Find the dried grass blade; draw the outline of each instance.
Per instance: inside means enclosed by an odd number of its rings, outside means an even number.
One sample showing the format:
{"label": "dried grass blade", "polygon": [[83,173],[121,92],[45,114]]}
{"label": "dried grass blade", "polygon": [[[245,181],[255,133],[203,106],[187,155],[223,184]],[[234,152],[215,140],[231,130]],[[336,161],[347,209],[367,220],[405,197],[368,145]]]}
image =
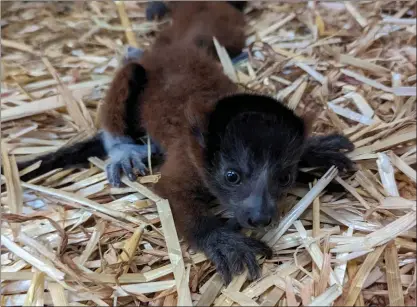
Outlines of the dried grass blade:
{"label": "dried grass blade", "polygon": [[362,28],[365,28],[368,24],[367,20],[362,16],[358,10],[352,3],[348,1],[344,1],[344,4],[348,12],[352,15]]}
{"label": "dried grass blade", "polygon": [[63,280],[65,275],[62,271],[48,265],[22,248],[5,236],[1,235],[1,242],[8,250],[16,255],[39,270],[39,271],[43,272],[53,279],[59,282]]}
{"label": "dried grass blade", "polygon": [[162,227],[168,250],[169,256],[172,266],[173,273],[175,278],[178,294],[178,306],[191,306],[192,304],[190,289],[189,289],[187,276],[180,246],[176,229],[171,210],[169,204],[168,200],[161,200],[156,203]]}
{"label": "dried grass blade", "polygon": [[27,292],[25,300],[23,306],[44,306],[44,296],[45,280],[44,276],[46,275],[42,272],[35,272],[33,276],[29,290]]}
{"label": "dried grass blade", "polygon": [[31,54],[36,56],[40,56],[40,52],[39,52],[35,50],[30,46],[26,44],[13,41],[7,39],[1,38],[1,40],[0,41],[2,46],[5,47],[16,49],[22,51],[27,52]]}
{"label": "dried grass blade", "polygon": [[[344,283],[347,265],[347,261],[343,261],[335,266],[334,268],[334,272],[340,284],[341,285],[345,284]],[[353,233],[353,228],[349,227],[348,229],[343,235],[348,237],[352,237]],[[347,256],[349,254],[347,253],[340,253],[336,255],[336,260],[340,260]]]}
{"label": "dried grass blade", "polygon": [[350,157],[354,157],[365,154],[377,152],[385,149],[390,148],[402,143],[415,140],[417,135],[417,131],[411,131],[400,134],[394,135],[368,146],[361,147],[356,149],[353,152],[346,154]]}
{"label": "dried grass blade", "polygon": [[[241,288],[246,281],[248,272],[247,269],[242,274],[234,277],[231,282],[226,288],[225,290],[230,291],[240,291]],[[215,306],[232,306],[235,302],[222,294],[219,297],[214,303]]]}
{"label": "dried grass blade", "polygon": [[338,171],[335,167],[331,167],[323,176],[311,190],[300,200],[282,220],[278,226],[278,227],[267,232],[262,239],[262,240],[266,242],[271,246],[275,245],[280,238],[288,229],[292,225],[294,221],[298,219],[301,215],[314,200],[326,187],[337,175]]}
{"label": "dried grass blade", "polygon": [[95,132],[95,126],[90,114],[85,105],[80,101],[74,98],[71,92],[61,80],[58,73],[50,62],[46,57],[42,57],[41,59],[52,76],[56,81],[58,85],[58,90],[61,94],[67,107],[68,112],[71,117],[77,125],[81,127],[86,131],[92,134]]}
{"label": "dried grass blade", "polygon": [[215,273],[211,279],[210,278],[210,283],[207,288],[202,295],[196,305],[197,306],[210,306],[214,301],[216,297],[221,290],[223,286],[223,281],[220,275],[216,273]]}
{"label": "dried grass blade", "polygon": [[224,47],[219,44],[218,40],[214,37],[213,36],[213,41],[218,55],[222,65],[224,73],[234,82],[238,82],[238,77],[237,77],[235,69],[228,53]]}
{"label": "dried grass blade", "polygon": [[265,277],[260,280],[253,283],[249,286],[244,289],[243,292],[246,295],[251,298],[257,297],[266,291],[272,286],[282,282],[279,286],[281,290],[285,291],[285,282],[284,278],[289,275],[297,273],[300,269],[300,267],[303,267],[307,265],[311,262],[311,257],[306,253],[297,256],[296,262],[295,259],[284,263],[277,268],[275,272],[270,275]]}
{"label": "dried grass blade", "polygon": [[381,180],[383,186],[387,194],[394,197],[399,196],[399,193],[394,174],[394,170],[391,164],[389,157],[384,153],[378,153],[377,165]]}
{"label": "dried grass blade", "polygon": [[347,94],[346,93],[345,98],[352,99],[352,100],[355,104],[362,114],[370,118],[372,118],[373,117],[375,112],[374,111],[364,97],[358,93],[354,92],[351,92]]}
{"label": "dried grass blade", "polygon": [[283,89],[278,92],[276,96],[277,100],[283,101],[286,97],[299,87],[306,79],[306,75],[302,75],[290,85]]}
{"label": "dried grass blade", "polygon": [[341,69],[341,72],[348,76],[353,78],[368,85],[377,89],[383,90],[383,91],[391,93],[393,92],[393,89],[384,85],[383,84],[376,81],[368,78],[362,75],[350,70],[345,69]]}
{"label": "dried grass blade", "polygon": [[83,266],[93,252],[97,244],[105,229],[106,223],[107,222],[100,220],[94,228],[94,231],[89,240],[84,250],[80,256],[75,260],[74,261]]}
{"label": "dried grass blade", "polygon": [[328,105],[331,110],[337,114],[344,117],[349,119],[360,123],[366,125],[371,125],[375,123],[375,121],[371,118],[367,116],[361,114],[344,107],[339,106],[329,101]]}
{"label": "dried grass blade", "polygon": [[386,246],[382,245],[377,247],[374,251],[368,254],[365,260],[357,272],[352,280],[348,283],[348,289],[344,297],[344,301],[343,306],[353,306],[355,303],[362,289],[362,287],[368,276],[371,271],[374,267],[380,257]]}
{"label": "dried grass blade", "polygon": [[[60,108],[65,106],[65,103],[61,95],[57,95],[49,97],[40,99],[29,103],[4,110],[2,110],[2,115],[0,120],[2,123],[5,122],[22,118],[42,113]],[[80,99],[84,96],[91,93],[91,89],[87,88],[75,90],[72,91],[72,96],[75,99]]]}
{"label": "dried grass blade", "polygon": [[393,210],[394,209],[407,210],[411,210],[416,211],[416,201],[409,200],[401,197],[386,197],[382,202],[380,208],[389,209]]}
{"label": "dried grass blade", "polygon": [[[289,276],[287,276],[285,280],[286,286],[286,290],[285,292],[288,305],[289,306],[297,306],[299,305],[296,299],[294,291],[294,288],[292,284],[292,278]],[[241,305],[243,306],[242,303]],[[245,305],[246,307],[246,304]]]}
{"label": "dried grass blade", "polygon": [[302,62],[299,62],[295,65],[302,69],[317,81],[323,85],[325,82],[326,78],[320,73],[314,69],[310,66]]}
{"label": "dried grass blade", "polygon": [[[3,140],[1,143],[1,154],[7,192],[7,202],[11,213],[18,214],[22,213],[23,203],[23,195],[18,171],[16,161],[14,156],[9,156],[7,149],[7,144]],[[15,236],[17,236],[20,228],[20,226],[12,223],[11,227],[13,232]]]}
{"label": "dried grass blade", "polygon": [[[307,236],[307,233],[304,227],[300,221],[295,221],[294,224],[295,227],[299,233],[301,238],[302,238],[303,244],[308,252],[311,256],[313,260],[317,267],[321,270],[323,270],[323,264],[325,264],[324,259],[323,253],[322,252],[313,238]],[[329,275],[330,285],[339,284],[339,282],[336,277],[331,267],[328,268],[329,272]]]}
{"label": "dried grass blade", "polygon": [[234,301],[241,306],[259,306],[259,304],[254,301],[241,292],[228,290],[225,289],[221,292],[225,295],[230,299]]}
{"label": "dried grass blade", "polygon": [[395,87],[393,90],[394,95],[401,97],[402,96],[416,96],[417,94],[417,87]]}
{"label": "dried grass blade", "polygon": [[414,182],[416,183],[417,182],[416,175],[417,177],[416,171],[404,162],[403,159],[402,159],[396,155],[391,151],[389,154],[391,162],[396,167],[401,171]]}
{"label": "dried grass blade", "polygon": [[128,44],[132,46],[132,47],[139,48],[139,46],[136,40],[135,33],[132,28],[130,20],[126,11],[124,1],[115,1],[120,19],[123,27],[125,30],[125,32]]}
{"label": "dried grass blade", "polygon": [[108,215],[113,217],[123,219],[138,225],[144,224],[144,222],[130,215],[123,212],[113,210],[105,207],[93,201],[83,197],[81,197],[75,194],[66,192],[61,190],[49,188],[22,182],[22,186],[29,189],[37,191],[69,201],[77,203],[89,208]]}
{"label": "dried grass blade", "polygon": [[68,306],[68,302],[66,293],[65,293],[64,289],[60,284],[52,282],[48,282],[48,289],[50,293],[52,300],[54,306]]}
{"label": "dried grass blade", "polygon": [[366,209],[370,209],[370,206],[365,200],[356,190],[356,189],[351,186],[341,178],[338,176],[334,179],[341,185],[357,199]]}
{"label": "dried grass blade", "polygon": [[399,268],[397,249],[396,245],[392,242],[386,247],[385,252],[385,257],[386,271],[388,290],[388,294],[390,306],[405,306],[404,298],[401,281],[401,276]]}
{"label": "dried grass blade", "polygon": [[137,295],[144,294],[153,293],[163,291],[175,287],[175,280],[165,280],[163,281],[159,281],[143,283],[131,284],[120,286],[114,286],[116,296],[130,296],[132,293]]}
{"label": "dried grass blade", "polygon": [[260,306],[266,306],[264,307],[271,306],[277,306],[278,303],[284,294],[284,291],[276,287],[272,287],[266,294],[267,295],[264,295],[262,303],[261,302]]}
{"label": "dried grass blade", "polygon": [[329,288],[323,293],[319,296],[314,299],[308,306],[331,306],[332,303],[342,294],[342,290],[339,286],[335,284]]}
{"label": "dried grass blade", "polygon": [[345,252],[360,251],[367,250],[372,248],[386,243],[395,238],[406,231],[415,226],[416,220],[416,211],[411,211],[404,215],[382,228],[366,236],[361,238],[357,238],[357,242],[337,246],[330,251],[333,252]]}
{"label": "dried grass blade", "polygon": [[311,281],[304,285],[304,286],[301,290],[300,296],[301,296],[303,306],[308,306],[311,302],[313,295],[313,281]]}
{"label": "dried grass blade", "polygon": [[[119,257],[119,261],[130,263],[131,260],[135,253],[138,248],[144,229],[143,225],[135,229],[135,231],[132,235],[128,240],[126,240],[123,250]],[[124,273],[127,273],[128,269],[129,269],[129,265],[125,265]]]}
{"label": "dried grass blade", "polygon": [[307,87],[307,81],[303,81],[302,83],[296,90],[289,100],[288,105],[289,108],[293,110],[295,110],[297,107],[302,98],[303,95]]}
{"label": "dried grass blade", "polygon": [[259,36],[262,37],[264,37],[269,34],[277,30],[284,25],[296,17],[296,14],[294,13],[290,13],[290,14],[281,20],[267,28],[259,32]]}
{"label": "dried grass blade", "polygon": [[416,19],[412,18],[397,18],[393,16],[386,16],[382,21],[382,23],[392,23],[400,25],[416,25]]}
{"label": "dried grass blade", "polygon": [[330,260],[331,262],[331,256],[329,253],[325,253],[324,255],[322,267],[320,273],[319,280],[316,287],[315,288],[315,296],[318,296],[322,294],[326,289],[328,285],[330,279],[331,273],[331,265]]}

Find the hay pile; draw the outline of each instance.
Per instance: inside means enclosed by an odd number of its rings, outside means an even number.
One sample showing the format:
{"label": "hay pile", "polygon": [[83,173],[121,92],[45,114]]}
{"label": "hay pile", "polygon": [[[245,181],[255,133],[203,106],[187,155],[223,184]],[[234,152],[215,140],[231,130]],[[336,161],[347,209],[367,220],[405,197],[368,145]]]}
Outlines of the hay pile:
{"label": "hay pile", "polygon": [[[263,278],[251,283],[246,280],[246,274],[236,277],[226,289],[203,254],[190,254],[183,242],[178,242],[168,203],[149,191],[146,184],[158,180],[160,174],[145,176],[123,188],[110,188],[103,172],[104,161],[93,158],[89,169],[57,170],[28,182],[20,182],[16,161],[54,150],[67,143],[74,142],[93,134],[97,126],[97,110],[127,43],[145,48],[151,44],[155,33],[167,24],[167,20],[147,23],[144,17],[144,4],[90,1],[57,3],[29,2],[2,3],[1,115],[2,159],[4,174],[1,178],[2,245],[1,254],[1,305],[101,305],[191,305],[253,306],[342,305],[416,306],[416,268],[416,10],[415,1],[378,1],[348,2],[252,3],[247,11],[249,56],[233,66],[217,45],[226,73],[244,86],[279,97],[292,108],[301,113],[312,110],[319,113],[313,130],[318,133],[334,131],[344,132],[358,147],[350,156],[358,163],[358,170],[351,177],[344,177],[332,168],[312,186],[296,186],[285,200],[287,214],[278,227],[256,235],[271,243],[275,251],[274,258],[262,262]],[[342,193],[327,193],[326,186],[333,178],[346,190]],[[20,172],[33,170],[38,164]]]}

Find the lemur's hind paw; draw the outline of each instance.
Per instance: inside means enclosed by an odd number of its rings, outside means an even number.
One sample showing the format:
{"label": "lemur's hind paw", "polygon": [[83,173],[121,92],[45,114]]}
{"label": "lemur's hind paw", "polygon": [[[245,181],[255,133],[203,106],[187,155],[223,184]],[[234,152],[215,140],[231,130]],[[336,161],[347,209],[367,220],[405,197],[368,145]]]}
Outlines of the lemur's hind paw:
{"label": "lemur's hind paw", "polygon": [[168,9],[164,2],[162,1],[153,1],[149,3],[146,9],[146,19],[149,21],[153,20],[156,18],[161,18],[165,16],[168,11]]}
{"label": "lemur's hind paw", "polygon": [[125,51],[123,58],[123,64],[126,64],[132,61],[136,61],[140,59],[143,54],[144,50],[143,49],[130,46],[128,46]]}
{"label": "lemur's hind paw", "polygon": [[117,187],[121,186],[121,174],[122,172],[132,181],[136,180],[137,176],[135,170],[141,174],[141,175],[145,175],[147,171],[147,168],[143,162],[143,160],[147,158],[147,145],[127,144],[118,144],[111,149],[109,153],[110,159],[110,163],[106,167],[106,171],[108,180],[111,185]]}

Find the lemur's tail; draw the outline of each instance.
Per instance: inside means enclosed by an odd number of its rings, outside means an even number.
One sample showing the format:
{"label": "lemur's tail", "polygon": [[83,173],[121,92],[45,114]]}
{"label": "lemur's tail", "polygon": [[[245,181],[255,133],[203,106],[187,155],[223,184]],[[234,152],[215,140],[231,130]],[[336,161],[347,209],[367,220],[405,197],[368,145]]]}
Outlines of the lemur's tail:
{"label": "lemur's tail", "polygon": [[44,155],[28,161],[18,163],[18,169],[21,170],[29,166],[38,161],[42,161],[40,167],[33,171],[21,177],[22,180],[26,181],[58,168],[66,169],[78,166],[80,167],[87,164],[90,157],[97,157],[102,158],[106,156],[106,152],[102,143],[100,133],[84,141],[60,148],[58,151],[50,153]]}

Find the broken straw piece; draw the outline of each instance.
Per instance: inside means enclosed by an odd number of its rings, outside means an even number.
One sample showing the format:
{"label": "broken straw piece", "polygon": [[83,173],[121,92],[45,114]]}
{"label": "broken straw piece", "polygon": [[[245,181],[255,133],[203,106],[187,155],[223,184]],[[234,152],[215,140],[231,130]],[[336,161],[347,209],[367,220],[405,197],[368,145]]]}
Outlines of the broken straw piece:
{"label": "broken straw piece", "polygon": [[[342,262],[335,266],[334,270],[333,270],[336,277],[339,282],[340,286],[344,284],[344,279],[346,271],[347,265],[347,261],[340,261]],[[352,237],[353,235],[353,228],[351,227],[349,227],[347,231],[344,234],[343,232],[343,236]],[[336,255],[336,259],[339,260],[340,260],[347,256],[349,254],[347,253],[340,253]]]}
{"label": "broken straw piece", "polygon": [[366,125],[370,125],[376,122],[372,119],[366,116],[348,109],[348,108],[341,107],[330,102],[329,101],[328,105],[335,113],[344,117],[363,124]]}
{"label": "broken straw piece", "polygon": [[404,87],[395,87],[393,90],[394,95],[399,96],[416,96],[417,94],[417,88],[415,87],[408,87],[402,86]]}
{"label": "broken straw piece", "polygon": [[301,215],[313,201],[326,187],[337,175],[338,171],[336,167],[332,166],[310,191],[292,208],[282,220],[277,228],[269,231],[263,236],[262,240],[271,246],[275,245],[281,237],[289,228]]}
{"label": "broken straw piece", "polygon": [[399,194],[397,186],[395,181],[394,170],[394,169],[391,164],[389,157],[384,153],[378,153],[378,158],[376,162],[377,162],[378,169],[381,179],[382,184],[384,188],[388,195],[393,196],[399,196]]}
{"label": "broken straw piece", "polygon": [[352,100],[363,115],[366,116],[370,118],[372,118],[374,114],[374,111],[370,106],[363,96],[355,92],[350,92],[345,95],[346,98],[352,99]]}
{"label": "broken straw piece", "polygon": [[354,242],[345,244],[346,241],[338,245],[330,250],[330,252],[338,253],[349,252],[361,251],[371,249],[386,243],[409,230],[410,229],[415,226],[416,220],[416,211],[411,211],[406,214],[395,220],[389,224],[382,228],[363,237],[351,238]]}
{"label": "broken straw piece", "polygon": [[331,306],[331,305],[342,293],[342,288],[336,284],[335,284],[313,300],[308,306]]}
{"label": "broken straw piece", "polygon": [[[324,256],[320,249],[320,248],[317,243],[312,237],[308,237],[307,233],[304,227],[300,221],[299,220],[294,222],[294,226],[300,235],[301,239],[302,242],[308,252],[311,256],[314,262],[320,270],[323,270],[323,262]],[[335,284],[340,285],[339,281],[336,276],[333,270],[330,267],[330,285],[334,285]]]}

